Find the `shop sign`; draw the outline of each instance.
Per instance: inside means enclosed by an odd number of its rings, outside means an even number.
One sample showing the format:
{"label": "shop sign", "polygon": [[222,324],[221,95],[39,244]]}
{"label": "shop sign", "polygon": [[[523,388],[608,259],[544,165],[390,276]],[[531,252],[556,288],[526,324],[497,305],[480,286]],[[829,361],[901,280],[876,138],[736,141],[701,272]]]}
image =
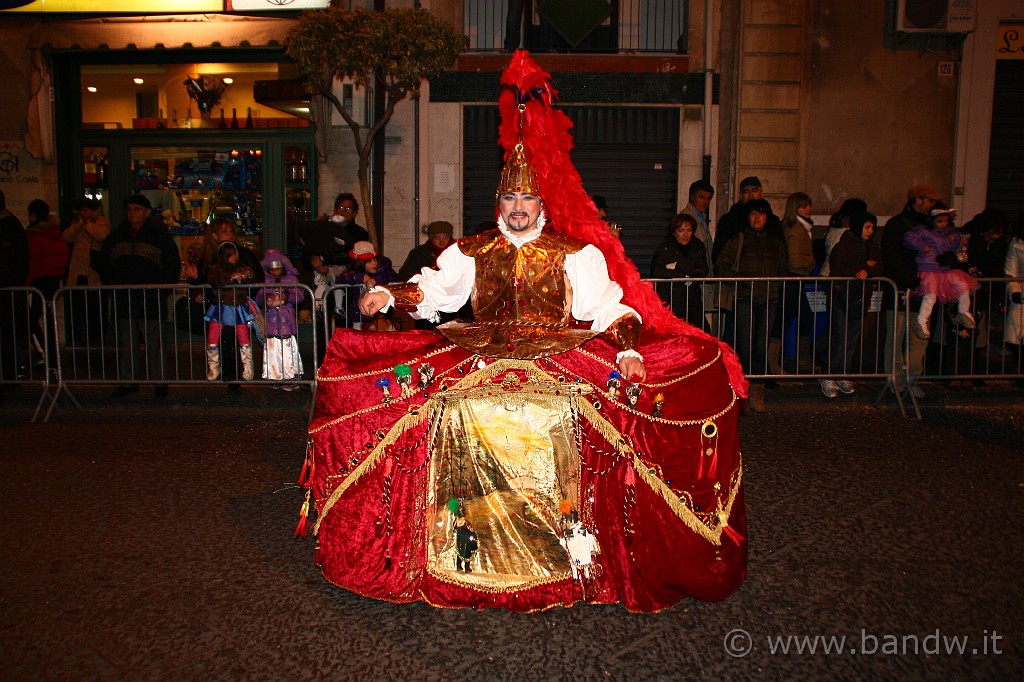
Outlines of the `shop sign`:
{"label": "shop sign", "polygon": [[329,6],[331,0],[225,0],[226,11],[268,11],[289,10],[322,9]]}
{"label": "shop sign", "polygon": [[41,180],[42,172],[42,162],[27,152],[22,143],[15,141],[0,141],[0,190],[4,193],[8,209],[23,218],[29,202],[34,199],[41,198],[42,188]]}
{"label": "shop sign", "polygon": [[1003,24],[998,27],[996,45],[997,46],[996,55],[997,59],[1024,59],[1024,24]]}
{"label": "shop sign", "polygon": [[223,12],[226,0],[175,0],[170,4],[165,0],[0,0],[0,11],[46,13],[51,12],[74,13],[121,13],[140,14],[165,13],[172,9],[177,13],[200,12]]}
{"label": "shop sign", "polygon": [[[49,12],[76,13],[121,13],[138,14],[165,13],[169,10],[167,0],[0,0],[0,11],[44,13]],[[209,12],[214,13],[240,11],[251,12],[255,11],[264,12],[287,10],[322,9],[329,6],[331,0],[174,0],[173,11],[177,13],[198,12]]]}

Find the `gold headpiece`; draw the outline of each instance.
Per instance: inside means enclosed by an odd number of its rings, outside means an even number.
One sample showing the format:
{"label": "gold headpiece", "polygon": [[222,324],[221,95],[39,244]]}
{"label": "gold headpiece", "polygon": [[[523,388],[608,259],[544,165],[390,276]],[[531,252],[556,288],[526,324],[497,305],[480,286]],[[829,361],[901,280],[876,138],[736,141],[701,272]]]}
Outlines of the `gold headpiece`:
{"label": "gold headpiece", "polygon": [[527,159],[522,141],[522,121],[525,108],[525,104],[519,104],[520,128],[520,137],[504,166],[496,193],[498,195],[510,192],[520,192],[534,194],[538,194],[538,187],[534,171]]}

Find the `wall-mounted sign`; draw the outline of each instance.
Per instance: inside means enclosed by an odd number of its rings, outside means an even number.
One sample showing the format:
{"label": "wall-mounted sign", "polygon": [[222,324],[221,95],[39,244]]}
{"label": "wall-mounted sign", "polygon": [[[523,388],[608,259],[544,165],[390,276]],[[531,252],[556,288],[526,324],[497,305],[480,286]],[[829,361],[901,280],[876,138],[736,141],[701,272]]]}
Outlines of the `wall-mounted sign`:
{"label": "wall-mounted sign", "polygon": [[231,11],[266,11],[289,10],[322,9],[329,5],[330,0],[225,0],[226,10]]}
{"label": "wall-mounted sign", "polygon": [[1024,24],[1003,24],[998,27],[996,43],[996,59],[1024,59]]}
{"label": "wall-mounted sign", "polygon": [[225,0],[174,0],[173,4],[164,0],[0,0],[0,11],[45,13],[43,12],[80,13],[120,13],[143,14],[163,13],[220,12],[224,10]]}

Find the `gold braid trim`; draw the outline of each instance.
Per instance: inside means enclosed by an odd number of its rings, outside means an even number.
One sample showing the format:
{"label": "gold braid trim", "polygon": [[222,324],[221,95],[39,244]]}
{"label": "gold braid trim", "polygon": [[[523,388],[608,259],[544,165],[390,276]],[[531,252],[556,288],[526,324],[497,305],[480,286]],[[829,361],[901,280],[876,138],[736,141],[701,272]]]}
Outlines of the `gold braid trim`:
{"label": "gold braid trim", "polygon": [[[383,368],[376,370],[359,374],[335,376],[327,376],[320,373],[322,369],[318,368],[317,373],[317,380],[327,382],[338,382],[375,376],[392,371]],[[428,353],[421,357],[416,357],[405,363],[411,365],[420,363],[436,355],[447,352],[457,347],[455,344],[449,344]],[[444,372],[450,371],[465,363],[472,358],[466,358]]]}
{"label": "gold braid trim", "polygon": [[710,527],[695,514],[664,482],[659,476],[652,472],[627,443],[625,438],[588,402],[574,398],[576,407],[600,435],[619,452],[632,456],[632,463],[637,475],[654,491],[658,493],[680,520],[693,531],[715,545],[721,545],[721,535],[728,520],[742,477],[742,464],[731,478],[729,497],[725,505],[719,500],[715,513],[718,523]]}
{"label": "gold braid trim", "polygon": [[725,505],[719,500],[714,516],[718,522],[711,527],[704,522],[688,507],[675,494],[660,478],[650,472],[648,468],[638,457],[634,457],[634,467],[638,476],[647,483],[650,488],[661,496],[669,507],[685,525],[711,543],[717,546],[721,545],[721,536],[728,522],[728,518],[742,482],[742,465],[739,466],[731,478],[730,493]]}
{"label": "gold braid trim", "polygon": [[[323,506],[313,530],[314,535],[318,533],[321,522],[342,494],[365,474],[375,467],[385,452],[385,448],[395,443],[404,432],[422,423],[428,413],[427,407],[432,400],[413,413],[409,413],[400,418],[397,422],[371,451],[365,459],[336,487]],[[428,451],[427,457],[431,456]]]}
{"label": "gold braid trim", "polygon": [[[662,388],[686,379],[691,377],[707,369],[716,363],[722,356],[721,348],[719,346],[716,356],[711,360],[688,373],[660,383],[651,383],[641,382],[641,385],[648,388]],[[582,348],[577,348],[578,352],[610,369],[617,369],[617,365],[600,357],[593,353]]]}
{"label": "gold braid trim", "polygon": [[[733,389],[730,402],[716,413],[698,418],[687,420],[672,420],[661,417],[656,417],[638,410],[623,402],[607,400],[605,404],[621,409],[652,422],[673,426],[686,426],[701,425],[710,420],[718,419],[732,409],[738,400],[738,396]],[[659,387],[671,384],[693,376],[714,363],[712,362],[702,366],[681,377],[662,384],[643,384],[644,386]],[[598,386],[585,379],[583,383],[592,387],[593,392],[603,394],[603,390]],[[567,369],[549,358],[547,360],[567,374],[572,374]]]}
{"label": "gold braid trim", "polygon": [[403,282],[388,285],[383,287],[395,298],[395,306],[404,310],[415,310],[418,304],[422,303],[424,296],[423,292],[416,283]]}

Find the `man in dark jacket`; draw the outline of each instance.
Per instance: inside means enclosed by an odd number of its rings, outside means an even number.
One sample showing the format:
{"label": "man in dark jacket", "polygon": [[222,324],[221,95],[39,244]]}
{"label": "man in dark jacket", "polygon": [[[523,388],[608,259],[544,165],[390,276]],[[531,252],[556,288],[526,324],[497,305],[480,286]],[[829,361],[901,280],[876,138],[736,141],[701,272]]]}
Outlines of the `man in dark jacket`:
{"label": "man in dark jacket", "polygon": [[[886,295],[884,299],[886,310],[892,311],[895,305],[895,315],[886,315],[891,322],[886,333],[885,349],[891,349],[895,340],[895,358],[887,352],[885,359],[885,371],[892,372],[894,363],[898,373],[902,367],[909,365],[911,377],[921,375],[928,341],[920,339],[915,335],[910,335],[908,354],[904,357],[906,322],[906,304],[903,297],[905,292],[915,290],[920,283],[917,271],[915,251],[904,245],[904,235],[919,225],[927,224],[929,211],[941,197],[928,184],[917,184],[908,189],[907,202],[901,212],[893,216],[886,222],[881,238],[881,249],[885,276],[893,280],[900,294],[900,301],[894,301],[892,295]],[[924,393],[912,379],[905,387],[904,376],[897,375],[897,384],[901,390],[909,390],[917,398],[923,397]],[[911,312],[919,310],[921,300],[919,296],[910,296]]]}
{"label": "man in dark jacket", "polygon": [[[101,265],[105,283],[113,285],[136,285],[137,288],[118,290],[115,296],[115,309],[118,329],[119,357],[119,377],[124,381],[141,376],[150,379],[164,379],[163,346],[161,333],[162,303],[168,291],[145,286],[176,283],[178,279],[181,263],[178,248],[160,218],[153,215],[150,202],[144,195],[133,195],[124,200],[126,219],[105,239],[101,252]],[[138,390],[138,384],[124,383],[113,392],[114,397],[122,397]],[[140,337],[145,346],[146,356],[145,374],[139,364],[137,349]],[[167,385],[156,385],[155,396],[166,397]]]}
{"label": "man in dark jacket", "polygon": [[453,241],[454,226],[449,222],[440,220],[431,222],[427,227],[428,241],[411,249],[398,273],[401,280],[407,280],[414,275],[418,274],[425,267],[436,267],[437,258]]}
{"label": "man in dark jacket", "polygon": [[[718,222],[713,243],[711,257],[712,263],[717,262],[718,257],[725,245],[735,236],[743,232],[748,226],[748,215],[746,205],[750,200],[763,200],[763,186],[758,176],[750,176],[740,181],[740,198]],[[769,212],[767,218],[766,231],[782,237],[783,233],[780,220],[771,210],[770,204],[767,204]]]}

